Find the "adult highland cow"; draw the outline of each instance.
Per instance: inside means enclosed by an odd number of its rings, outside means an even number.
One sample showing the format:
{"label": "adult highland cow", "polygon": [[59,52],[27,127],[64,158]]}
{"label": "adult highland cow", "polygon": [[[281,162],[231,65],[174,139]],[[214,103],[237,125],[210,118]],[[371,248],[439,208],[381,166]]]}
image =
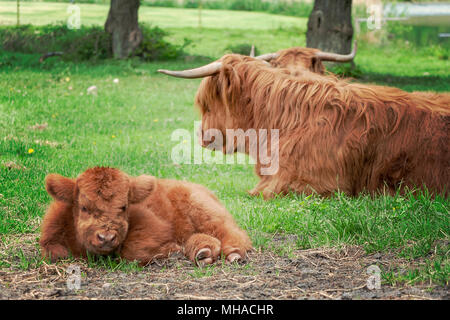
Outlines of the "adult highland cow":
{"label": "adult highland cow", "polygon": [[[328,76],[323,76],[307,71],[295,76],[290,75],[289,70],[273,68],[254,58],[237,55],[225,55],[220,60],[196,69],[181,71],[160,70],[160,72],[173,76],[185,78],[203,78],[196,96],[196,102],[202,114],[202,131],[215,127],[223,133],[228,129],[256,129],[279,130],[279,143],[268,147],[270,153],[275,154],[274,148],[278,148],[279,160],[279,171],[272,175],[260,175],[261,163],[257,158],[256,171],[262,179],[249,194],[256,195],[261,193],[266,198],[292,191],[302,193],[316,192],[325,196],[340,190],[350,195],[356,195],[361,192],[375,193],[385,190],[393,194],[398,188],[402,192],[407,188],[426,187],[434,193],[448,194],[450,179],[450,94],[409,93],[396,88],[354,83]],[[232,152],[237,149],[224,145],[223,152]]]}

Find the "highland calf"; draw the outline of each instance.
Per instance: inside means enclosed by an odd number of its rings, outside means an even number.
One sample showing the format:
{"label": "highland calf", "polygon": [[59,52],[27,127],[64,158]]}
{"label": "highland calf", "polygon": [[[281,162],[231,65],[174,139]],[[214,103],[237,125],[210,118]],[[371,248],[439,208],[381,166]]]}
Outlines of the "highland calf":
{"label": "highland calf", "polygon": [[150,176],[131,177],[117,169],[96,167],[88,170],[75,179],[52,174],[46,177],[46,189],[54,200],[44,218],[40,243],[43,256],[55,260],[71,255],[75,257],[86,257],[88,253],[98,255],[105,255],[116,253],[124,259],[132,261],[136,260],[142,265],[146,265],[154,259],[167,257],[172,252],[183,252],[190,260],[200,264],[210,264],[217,260],[222,253],[227,262],[231,262],[243,259],[252,247],[250,239],[244,231],[239,228],[228,211],[209,190],[199,185],[187,182],[161,179]]}
{"label": "highland calf", "polygon": [[[315,193],[328,196],[340,190],[350,195],[356,195],[362,192],[376,193],[386,191],[391,194],[401,190],[427,187],[434,194],[448,195],[450,183],[450,95],[418,92],[409,93],[396,88],[354,83],[331,76],[324,76],[305,70],[294,77],[288,69],[272,68],[259,59],[237,55],[225,55],[220,60],[196,69],[181,71],[159,70],[163,73],[182,78],[204,78],[199,87],[195,100],[202,116],[202,132],[211,128],[218,129],[226,138],[226,130],[279,130],[279,143],[267,147],[269,154],[271,149],[278,147],[279,171],[272,175],[259,175],[262,163],[256,158],[256,171],[261,180],[249,194],[270,198],[275,194],[285,194],[290,192]],[[227,147],[226,140],[222,152],[234,152],[237,150]]]}

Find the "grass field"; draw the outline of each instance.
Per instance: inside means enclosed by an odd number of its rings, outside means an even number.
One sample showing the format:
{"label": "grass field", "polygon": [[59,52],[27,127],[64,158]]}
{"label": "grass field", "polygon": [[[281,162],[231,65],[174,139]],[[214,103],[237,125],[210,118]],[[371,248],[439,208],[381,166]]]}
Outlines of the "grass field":
{"label": "grass field", "polygon": [[[245,193],[258,182],[250,165],[174,165],[170,159],[171,149],[180,141],[171,141],[171,133],[178,128],[190,130],[195,144],[194,122],[200,118],[193,106],[193,99],[200,81],[169,78],[156,72],[160,68],[179,69],[193,67],[210,60],[203,58],[201,62],[180,60],[171,62],[144,63],[137,60],[76,63],[61,62],[58,58],[49,59],[43,64],[38,63],[38,55],[0,52],[0,236],[5,243],[10,235],[38,233],[41,220],[50,199],[46,193],[43,182],[46,175],[53,172],[74,177],[89,167],[99,165],[117,167],[133,175],[147,173],[163,178],[184,179],[203,184],[215,192],[244,229],[248,231],[256,247],[287,255],[292,248],[360,246],[368,252],[390,252],[411,262],[408,272],[399,273],[383,270],[384,280],[392,284],[398,282],[430,282],[440,284],[448,283],[450,269],[449,258],[450,204],[447,199],[432,199],[427,196],[387,196],[350,198],[338,193],[330,199],[294,195],[269,201],[250,197]],[[197,29],[197,10],[142,7],[139,20],[160,26],[171,32],[170,40],[180,44],[186,36],[193,40],[193,45],[186,49],[190,54],[205,56],[214,59],[223,55],[228,44],[253,43],[264,53],[292,46],[305,46],[306,19],[249,12],[204,11],[202,30]],[[450,91],[450,61],[438,59],[432,48],[371,45],[362,41],[355,63],[362,69],[362,81],[396,86],[409,91],[418,90]],[[66,19],[66,3],[22,3],[22,23],[45,24]],[[100,5],[82,5],[82,24],[104,24],[108,7]],[[15,2],[0,2],[0,20],[2,24],[15,24]],[[271,241],[275,236],[287,234],[296,239],[288,245],[273,247]],[[98,96],[87,95],[86,89],[94,84],[98,87]],[[0,258],[0,267],[11,267],[10,263]],[[26,256],[19,259],[28,267]],[[121,80],[118,84],[113,83],[114,78]]]}
{"label": "grass field", "polygon": [[[304,25],[305,18],[299,18],[275,15],[264,13],[260,13],[237,11],[213,10],[202,10],[201,26],[205,28],[250,29],[249,26],[254,26],[258,30],[270,30],[282,27],[288,27]],[[198,17],[199,13],[197,9],[149,7],[142,6],[139,11],[139,17],[141,22],[151,22],[163,28],[180,27],[198,27],[199,21]],[[70,14],[67,13],[68,3],[53,3],[31,2],[25,2],[21,4],[21,23],[26,24],[30,23],[36,25],[60,21],[66,21]],[[104,24],[110,6],[98,4],[78,4],[81,10],[82,25]],[[0,1],[1,24],[16,24],[16,9],[17,5],[15,1]]]}

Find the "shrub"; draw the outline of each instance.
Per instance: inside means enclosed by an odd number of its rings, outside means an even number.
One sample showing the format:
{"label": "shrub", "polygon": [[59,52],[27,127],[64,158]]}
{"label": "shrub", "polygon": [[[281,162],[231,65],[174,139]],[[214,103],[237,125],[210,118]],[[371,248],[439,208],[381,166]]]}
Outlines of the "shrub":
{"label": "shrub", "polygon": [[331,67],[331,71],[335,74],[341,77],[346,78],[361,78],[361,77],[363,73],[361,69],[358,66],[351,63],[347,63],[343,64],[338,64],[334,66]]}
{"label": "shrub", "polygon": [[[61,51],[64,52],[62,58],[66,60],[78,61],[83,60],[94,60],[112,58],[112,44],[111,35],[107,33],[100,27],[82,27],[76,30],[68,29],[66,25],[55,25],[35,26],[29,25],[6,27],[0,27],[0,45],[3,50],[25,53],[34,53],[43,54],[49,52]],[[169,34],[158,27],[153,27],[145,25],[141,25],[141,29],[143,33],[143,40],[133,55],[138,56],[146,60],[165,59],[174,59],[184,55],[183,49],[191,42],[186,38],[183,45],[175,45],[163,40]]]}
{"label": "shrub", "polygon": [[[228,52],[240,54],[245,55],[249,55],[251,51],[252,45],[244,43],[245,44],[230,45],[225,48],[225,51]],[[255,46],[255,55],[257,56],[259,55],[259,51]]]}
{"label": "shrub", "polygon": [[188,46],[192,41],[186,38],[185,37],[183,45],[179,46],[178,45],[174,45],[164,40],[164,39],[169,33],[157,27],[148,27],[141,24],[141,28],[143,35],[143,39],[140,45],[135,51],[134,55],[142,58],[145,60],[162,60],[175,59],[181,56],[185,55],[184,48]]}

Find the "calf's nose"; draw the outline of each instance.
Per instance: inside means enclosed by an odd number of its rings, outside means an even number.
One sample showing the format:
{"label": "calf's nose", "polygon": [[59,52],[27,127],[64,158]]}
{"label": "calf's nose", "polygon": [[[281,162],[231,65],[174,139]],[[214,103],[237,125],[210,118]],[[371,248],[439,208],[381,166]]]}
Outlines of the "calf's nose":
{"label": "calf's nose", "polygon": [[114,233],[109,233],[103,232],[105,233],[97,233],[97,237],[99,241],[102,245],[108,245],[112,244],[112,243],[115,239],[116,238],[116,234]]}

